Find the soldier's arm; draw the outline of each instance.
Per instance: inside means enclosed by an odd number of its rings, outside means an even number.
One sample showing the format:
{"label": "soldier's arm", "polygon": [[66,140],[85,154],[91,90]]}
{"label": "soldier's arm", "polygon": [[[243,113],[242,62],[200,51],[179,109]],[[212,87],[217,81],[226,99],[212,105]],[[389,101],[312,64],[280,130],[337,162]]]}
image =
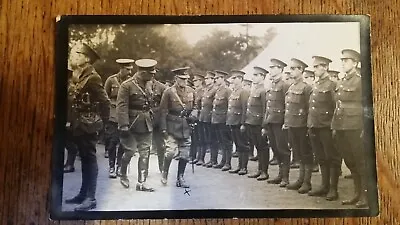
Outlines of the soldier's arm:
{"label": "soldier's arm", "polygon": [[312,88],[311,86],[307,84],[305,88],[305,102],[306,106],[305,109],[307,110],[307,114],[308,114],[309,106],[309,100],[312,92]]}
{"label": "soldier's arm", "polygon": [[248,99],[250,94],[248,90],[243,89],[240,96],[241,108],[242,109],[241,114],[241,124],[244,124],[246,119],[247,105]]}
{"label": "soldier's arm", "polygon": [[283,82],[283,93],[287,93],[288,90],[290,86],[291,85],[286,82]]}
{"label": "soldier's arm", "polygon": [[111,92],[112,82],[110,78],[111,77],[107,78],[107,79],[104,86],[106,92],[109,98],[111,94]]}
{"label": "soldier's arm", "polygon": [[163,92],[162,97],[160,103],[160,129],[163,130],[161,131],[166,130],[166,119],[168,112],[168,105],[170,93],[170,89],[168,88]]}
{"label": "soldier's arm", "polygon": [[129,127],[129,87],[126,83],[122,83],[119,89],[117,97],[117,103],[116,108],[118,124],[119,128],[125,127]]}
{"label": "soldier's arm", "polygon": [[260,96],[261,98],[263,112],[262,110],[262,116],[264,117],[266,113],[266,91],[264,88],[261,92]]}
{"label": "soldier's arm", "polygon": [[110,101],[106,92],[103,86],[101,78],[99,75],[91,76],[87,82],[88,88],[92,93],[93,98],[94,96],[94,101],[99,103],[99,112],[101,117],[103,121],[107,121],[109,119],[110,107]]}

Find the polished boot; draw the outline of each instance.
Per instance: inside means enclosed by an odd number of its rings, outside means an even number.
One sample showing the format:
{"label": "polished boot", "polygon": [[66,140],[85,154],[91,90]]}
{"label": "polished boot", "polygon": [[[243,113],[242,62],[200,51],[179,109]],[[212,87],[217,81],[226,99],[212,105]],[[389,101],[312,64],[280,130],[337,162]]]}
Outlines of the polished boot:
{"label": "polished boot", "polygon": [[235,169],[233,169],[229,170],[229,173],[238,173],[241,169],[243,167],[242,165],[243,161],[242,163],[243,159],[243,152],[237,152],[236,150],[236,152],[238,156],[238,167]]}
{"label": "polished boot", "polygon": [[128,188],[129,188],[130,184],[130,182],[127,176],[127,167],[129,163],[126,159],[123,158],[121,161],[120,178],[120,182],[123,187]]}
{"label": "polished boot", "polygon": [[247,168],[248,163],[249,159],[249,153],[247,152],[242,152],[242,159],[240,160],[242,164],[242,166],[239,172],[237,173],[240,175],[246,175],[248,173]]}
{"label": "polished boot", "polygon": [[285,188],[289,184],[289,180],[290,164],[288,159],[286,162],[282,163],[282,177],[281,181],[279,185],[279,187]]}
{"label": "polished boot", "polygon": [[311,189],[311,178],[312,174],[313,166],[312,164],[306,164],[305,167],[304,179],[302,184],[300,188],[298,189],[298,193],[303,194],[304,194],[308,193]]}
{"label": "polished boot", "polygon": [[351,205],[355,204],[359,201],[361,193],[361,185],[360,176],[357,174],[351,174],[353,175],[354,191],[354,196],[350,199],[342,201],[342,204],[345,205]]}
{"label": "polished boot", "polygon": [[310,196],[317,196],[321,197],[327,195],[330,189],[330,183],[331,177],[330,179],[331,173],[330,168],[326,165],[322,165],[320,166],[321,170],[321,184],[318,188],[314,189],[313,189],[307,194]]}
{"label": "polished boot", "polygon": [[147,186],[146,183],[148,171],[148,156],[146,157],[140,156],[138,162],[138,181],[136,185],[136,190],[139,191],[147,192],[151,192],[156,191],[152,188]]}
{"label": "polished boot", "polygon": [[169,170],[172,159],[173,158],[169,156],[165,156],[164,158],[162,172],[162,176],[161,183],[164,185],[168,184],[167,183]]}
{"label": "polished boot", "polygon": [[116,172],[115,167],[110,167],[109,170],[109,178],[112,178],[113,179],[117,177],[117,176]]}
{"label": "polished boot", "polygon": [[[340,172],[339,168],[330,168],[330,181],[329,192],[327,193],[326,200],[331,201],[337,200],[339,198],[338,189],[338,181]],[[321,169],[322,171],[322,166]]]}
{"label": "polished boot", "polygon": [[269,160],[268,162],[269,158],[267,152],[260,152],[259,155],[259,164],[261,164],[261,173],[259,177],[257,177],[258,182],[259,181],[263,181],[268,179],[269,177],[268,170],[269,164],[268,166]]}
{"label": "polished boot", "polygon": [[96,208],[97,204],[96,200],[91,198],[86,198],[81,204],[76,207],[75,207],[74,211],[86,211]]}
{"label": "polished boot", "polygon": [[290,183],[287,185],[287,189],[292,190],[297,190],[301,187],[304,180],[305,170],[305,166],[304,164],[300,164],[299,171],[299,176],[295,183]]}
{"label": "polished boot", "polygon": [[178,187],[184,188],[188,188],[190,187],[186,182],[183,177],[184,177],[185,168],[186,168],[187,161],[183,159],[180,159],[178,163],[178,169],[176,185]]}

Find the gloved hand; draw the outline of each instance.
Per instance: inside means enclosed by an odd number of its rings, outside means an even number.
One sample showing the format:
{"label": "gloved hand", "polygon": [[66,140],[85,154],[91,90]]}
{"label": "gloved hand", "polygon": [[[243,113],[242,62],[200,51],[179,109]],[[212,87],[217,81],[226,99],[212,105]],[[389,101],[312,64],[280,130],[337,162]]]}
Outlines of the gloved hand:
{"label": "gloved hand", "polygon": [[241,125],[240,128],[240,132],[244,133],[246,130],[245,125]]}
{"label": "gloved hand", "polygon": [[261,131],[261,135],[264,137],[268,136],[267,135],[267,130],[264,128],[262,128]]}

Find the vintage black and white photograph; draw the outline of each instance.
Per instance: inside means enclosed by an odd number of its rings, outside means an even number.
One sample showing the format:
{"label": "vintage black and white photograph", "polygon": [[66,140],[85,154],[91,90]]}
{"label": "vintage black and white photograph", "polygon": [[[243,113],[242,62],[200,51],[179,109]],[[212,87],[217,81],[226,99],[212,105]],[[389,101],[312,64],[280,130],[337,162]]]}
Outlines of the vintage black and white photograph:
{"label": "vintage black and white photograph", "polygon": [[[197,212],[190,217],[209,217],[201,215],[202,210],[217,212],[211,217],[245,217],[239,211],[246,212],[246,217],[281,217],[301,216],[296,210],[308,213],[308,217],[333,216],[369,216],[377,213],[377,187],[373,127],[369,38],[369,18],[346,16],[312,20],[312,15],[284,20],[279,16],[247,22],[245,17],[230,21],[213,22],[212,17],[205,20],[188,17],[187,23],[159,17],[158,22],[132,22],[134,17],[126,21],[101,20],[97,23],[89,16],[77,20],[69,20],[59,27],[57,37],[57,97],[55,147],[53,165],[52,203],[60,217],[78,218],[80,214],[86,218],[117,218],[119,211],[122,218],[144,218],[137,213],[150,212],[145,218],[187,217],[184,212]],[[95,216],[98,211],[106,214]]]}

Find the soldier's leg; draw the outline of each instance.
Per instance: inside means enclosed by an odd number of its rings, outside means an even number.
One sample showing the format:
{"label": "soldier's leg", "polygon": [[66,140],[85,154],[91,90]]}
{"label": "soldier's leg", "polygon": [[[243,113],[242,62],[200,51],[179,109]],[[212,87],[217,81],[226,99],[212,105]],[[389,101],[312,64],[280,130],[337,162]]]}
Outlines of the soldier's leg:
{"label": "soldier's leg", "polygon": [[[326,161],[323,165],[330,171],[325,173],[327,173],[329,178],[327,178],[328,188],[329,190],[325,199],[329,201],[337,200],[339,196],[338,193],[338,180],[340,175],[341,169],[341,158],[333,141],[331,129],[329,128],[321,128],[319,132],[319,136],[322,144]],[[323,173],[322,166],[321,167],[321,173]]]}
{"label": "soldier's leg", "polygon": [[[312,190],[307,194],[310,196],[324,196],[328,193],[329,189],[330,177],[330,167],[328,158],[325,151],[325,143],[324,136],[327,134],[324,134],[324,128],[310,128],[309,132],[309,136],[311,147],[315,156],[316,160],[315,160],[319,165],[321,169],[321,183],[318,188],[312,188]],[[333,144],[331,140],[330,144]],[[328,141],[330,140],[325,140]]]}
{"label": "soldier's leg", "polygon": [[305,169],[304,180],[302,185],[299,189],[298,192],[302,194],[308,193],[311,189],[312,188],[311,183],[311,179],[313,168],[314,156],[310,145],[309,138],[307,134],[307,127],[299,127],[301,128],[297,128],[299,134],[298,135],[300,142],[300,150],[301,162],[305,165]]}
{"label": "soldier's leg", "polygon": [[187,138],[183,138],[179,140],[178,141],[178,145],[179,157],[177,179],[176,186],[179,187],[185,188],[189,188],[189,186],[184,179],[184,174],[188,160],[189,160],[190,147],[191,143],[191,138],[189,137]]}
{"label": "soldier's leg", "polygon": [[164,157],[162,173],[162,176],[161,183],[165,185],[167,184],[168,177],[170,165],[173,158],[176,154],[178,150],[178,145],[177,141],[173,136],[169,135],[168,135],[167,139],[165,142],[166,147],[166,151]]}
{"label": "soldier's leg", "polygon": [[[288,131],[288,137],[291,143],[293,154],[299,154],[301,146],[300,139],[303,137],[299,137],[299,132],[297,132],[296,128],[289,128]],[[298,190],[301,186],[303,184],[305,173],[305,164],[300,161],[300,167],[298,179],[293,183],[291,182],[287,187],[287,189],[292,190]]]}
{"label": "soldier's leg", "polygon": [[200,140],[199,133],[199,125],[197,124],[194,128],[192,132],[191,139],[192,140],[190,148],[190,158],[189,160],[191,164],[194,164],[198,162],[198,157],[197,157],[199,152],[199,148],[200,144],[199,145]]}
{"label": "soldier's leg", "polygon": [[147,186],[146,183],[148,173],[149,163],[150,150],[152,142],[152,133],[150,132],[148,133],[135,133],[136,138],[137,142],[137,148],[139,153],[138,166],[138,182],[136,185],[136,190],[139,191],[152,192],[155,190],[154,189]]}
{"label": "soldier's leg", "polygon": [[[214,124],[215,130],[216,128],[217,145],[218,146],[217,149],[216,158],[217,164],[212,167],[214,168],[221,169],[224,165],[226,161],[226,156],[224,146],[224,125],[226,124]],[[222,158],[220,162],[218,163],[217,157],[218,159],[218,154],[221,149],[222,154]]]}
{"label": "soldier's leg", "polygon": [[68,173],[76,171],[75,170],[74,165],[77,153],[78,153],[78,149],[74,140],[71,132],[67,131],[66,145],[65,147],[67,151],[67,159],[64,166],[64,173]]}
{"label": "soldier's leg", "polygon": [[214,167],[218,165],[217,159],[218,159],[219,142],[218,138],[219,136],[219,132],[217,132],[218,126],[215,124],[211,124],[209,131],[210,141],[210,163],[206,165],[208,166],[206,167]]}
{"label": "soldier's leg", "polygon": [[[270,134],[271,129],[268,129],[268,136],[269,144],[272,150],[273,156],[271,160],[269,160],[269,164],[272,165],[280,165],[281,161],[279,153],[277,147],[276,139],[274,133]],[[271,125],[273,125],[272,123]]]}
{"label": "soldier's leg", "polygon": [[98,167],[96,153],[96,145],[98,141],[97,134],[87,134],[81,137],[80,144],[80,153],[81,157],[82,167],[86,167],[83,171],[87,175],[81,176],[87,178],[87,184],[86,182],[87,187],[86,189],[87,191],[85,200],[79,205],[75,209],[75,211],[86,211],[92,209],[96,207],[96,198],[95,198],[97,183],[98,171]]}
{"label": "soldier's leg", "polygon": [[116,158],[116,152],[117,146],[119,142],[118,129],[118,124],[110,121],[106,124],[105,129],[104,138],[105,136],[105,146],[107,153],[108,151],[109,159],[109,177],[112,178],[116,178],[115,162]]}
{"label": "soldier's leg", "polygon": [[281,181],[279,186],[282,187],[286,187],[289,183],[290,160],[291,153],[287,142],[287,130],[282,130],[282,124],[273,124],[273,131],[275,135],[276,144],[277,148],[277,153],[279,156],[280,165],[282,169],[282,181]]}
{"label": "soldier's leg", "polygon": [[223,166],[222,169],[222,171],[227,171],[231,169],[231,162],[232,156],[233,144],[232,135],[230,130],[228,126],[224,124],[222,124],[221,127],[221,144],[223,152],[223,156],[225,157],[225,161],[223,159],[222,162],[225,162]]}
{"label": "soldier's leg", "polygon": [[238,158],[238,166],[234,169],[229,170],[229,173],[238,173],[242,167],[242,161],[241,161],[243,157],[241,153],[242,151],[244,151],[239,149],[244,147],[243,146],[239,146],[244,144],[240,139],[241,135],[239,126],[237,125],[233,126],[230,126],[231,136],[232,134],[232,139],[235,144],[236,148],[236,152],[238,153],[239,160]]}
{"label": "soldier's leg", "polygon": [[206,130],[206,124],[202,122],[199,122],[198,127],[199,125],[199,139],[200,137],[199,147],[198,162],[195,164],[199,166],[205,164],[205,157],[207,146],[207,135],[205,134]]}
{"label": "soldier's leg", "polygon": [[[269,137],[271,147],[274,153],[275,160],[281,161],[280,155],[279,154],[276,149],[277,148],[278,134],[276,134],[276,130],[274,124],[268,124],[268,128],[267,126],[268,132],[268,139]],[[279,164],[279,170],[278,175],[274,178],[270,180],[267,181],[268,183],[273,184],[280,184],[282,180],[282,164]],[[282,125],[280,125],[280,129],[282,129]],[[270,162],[271,164],[271,161]]]}
{"label": "soldier's leg", "polygon": [[163,166],[164,157],[165,151],[165,147],[164,138],[162,134],[160,129],[158,127],[155,129],[153,129],[152,140],[152,148],[155,148],[156,150],[158,160],[158,164],[159,170],[161,173]]}
{"label": "soldier's leg", "polygon": [[246,128],[246,134],[249,138],[249,147],[250,145],[249,160],[252,161],[257,161],[258,159],[258,157],[254,155],[255,145],[253,139],[251,137],[251,130]]}
{"label": "soldier's leg", "polygon": [[128,133],[130,134],[122,135],[120,137],[120,144],[123,148],[124,152],[121,159],[121,168],[120,181],[122,185],[126,188],[130,187],[129,186],[129,180],[127,176],[127,168],[135,151],[137,148],[137,135],[132,133]]}

